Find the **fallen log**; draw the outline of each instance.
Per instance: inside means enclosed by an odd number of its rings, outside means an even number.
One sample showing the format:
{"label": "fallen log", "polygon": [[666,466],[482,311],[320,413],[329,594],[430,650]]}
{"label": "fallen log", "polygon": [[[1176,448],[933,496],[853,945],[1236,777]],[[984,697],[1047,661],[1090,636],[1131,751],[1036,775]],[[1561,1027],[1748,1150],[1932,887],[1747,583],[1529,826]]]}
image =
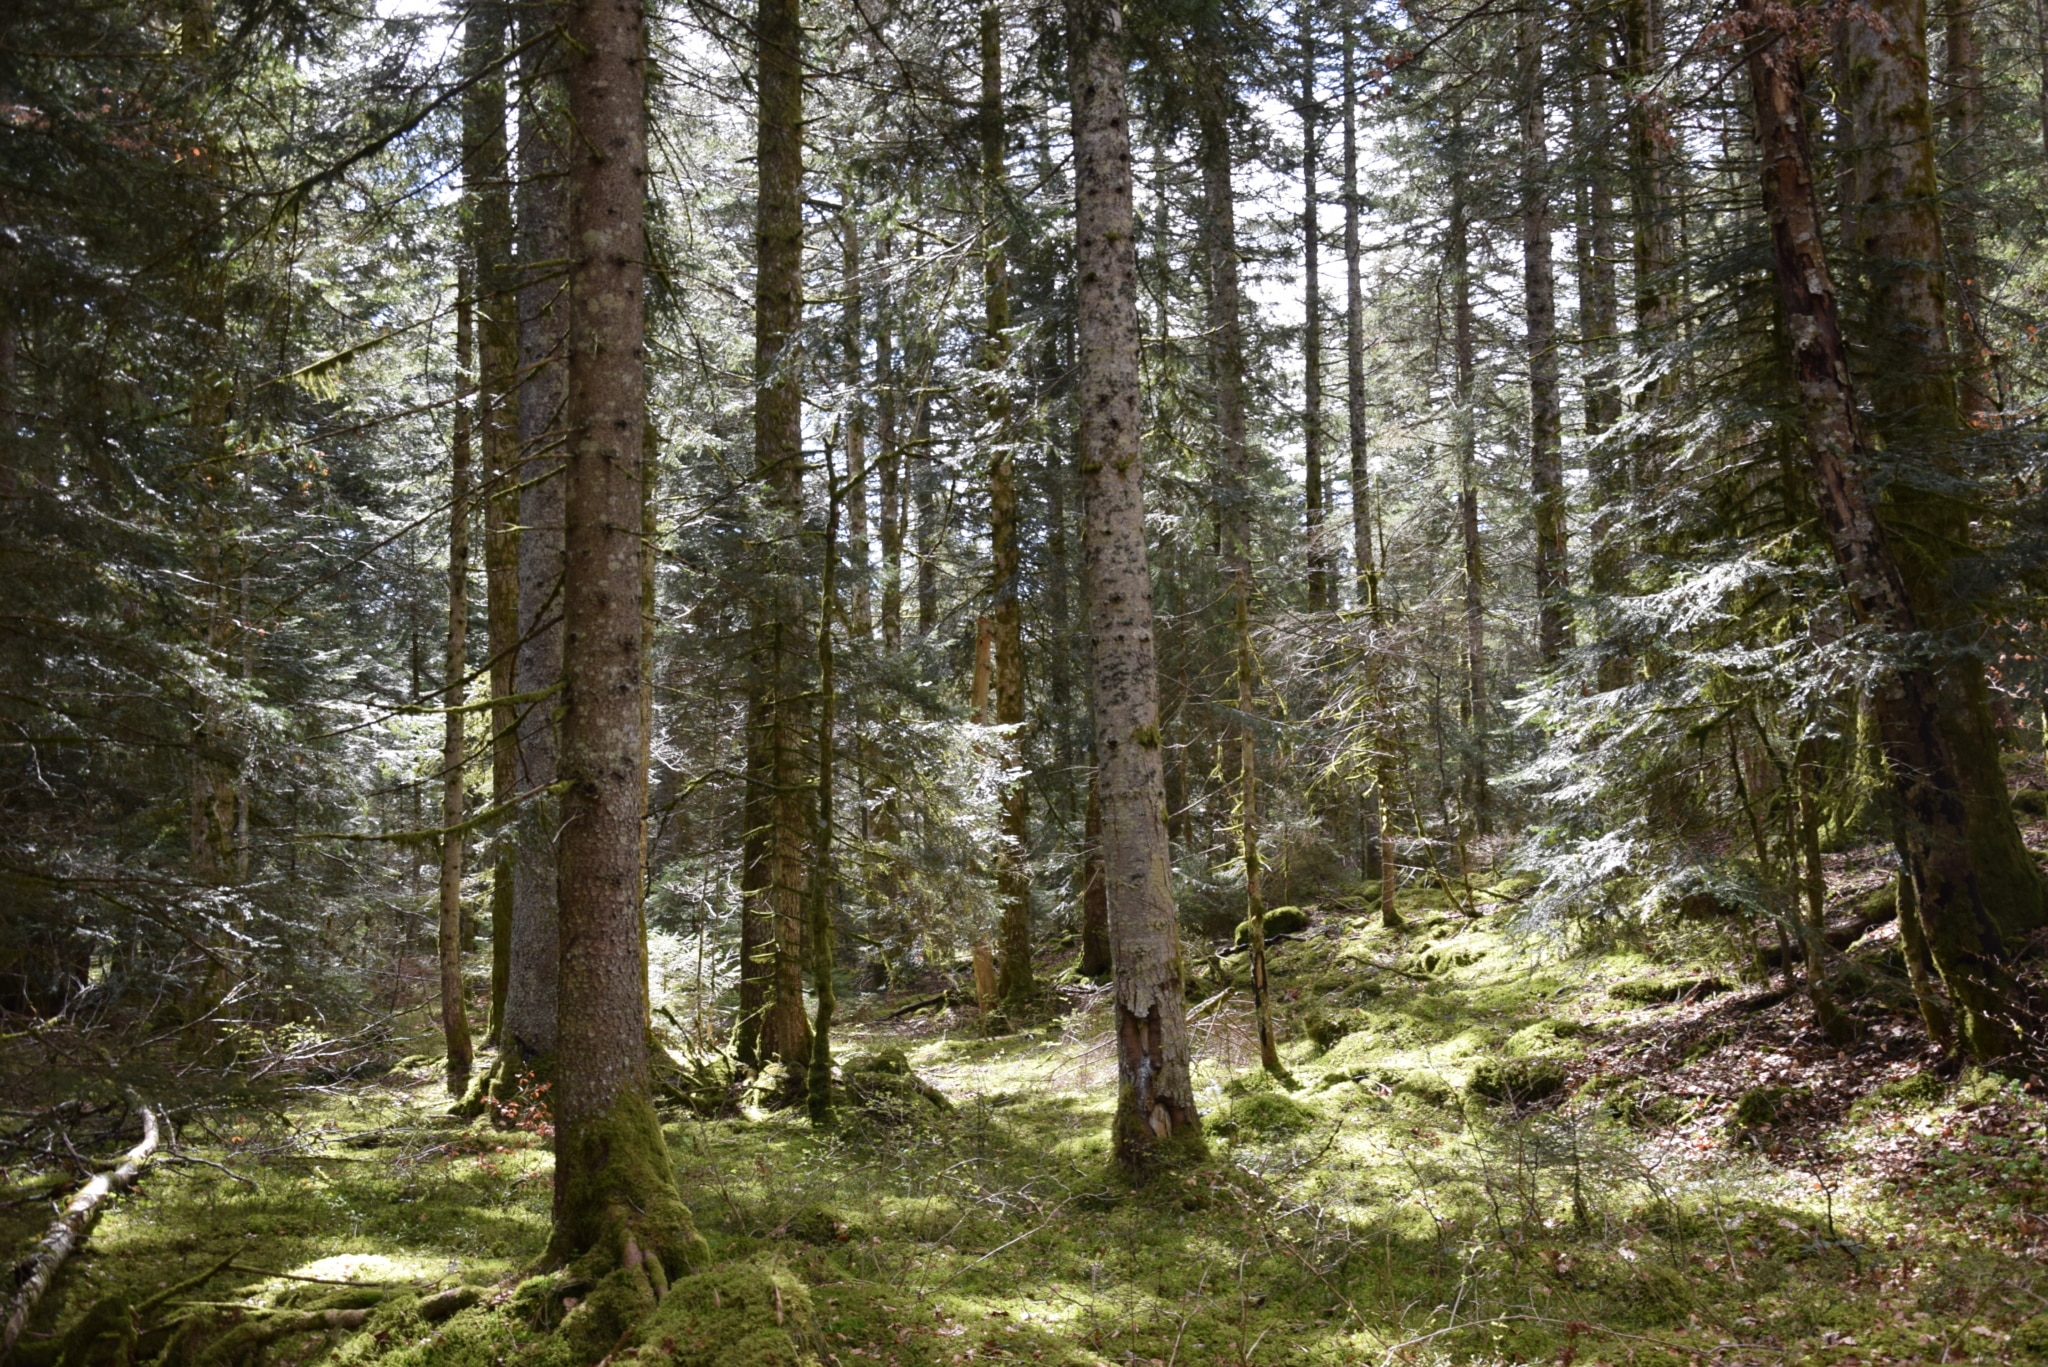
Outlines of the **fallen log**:
{"label": "fallen log", "polygon": [[144,1130],[141,1142],[128,1152],[114,1170],[94,1176],[73,1198],[28,1256],[14,1271],[12,1282],[18,1288],[6,1311],[4,1330],[0,1330],[0,1361],[10,1356],[33,1311],[64,1262],[91,1231],[107,1198],[129,1187],[148,1164],[160,1143],[157,1116],[146,1106],[139,1106]]}

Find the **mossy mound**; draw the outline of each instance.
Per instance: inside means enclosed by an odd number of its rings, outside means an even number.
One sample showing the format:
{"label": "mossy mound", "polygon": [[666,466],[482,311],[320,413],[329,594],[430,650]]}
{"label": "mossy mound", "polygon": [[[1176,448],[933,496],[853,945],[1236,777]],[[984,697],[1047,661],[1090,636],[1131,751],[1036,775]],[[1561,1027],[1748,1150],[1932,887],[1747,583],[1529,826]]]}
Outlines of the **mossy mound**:
{"label": "mossy mound", "polygon": [[1564,1087],[1566,1075],[1562,1064],[1554,1059],[1539,1057],[1488,1058],[1476,1065],[1467,1084],[1467,1093],[1485,1102],[1512,1105],[1527,1105],[1555,1095]]}
{"label": "mossy mound", "polygon": [[902,1049],[892,1049],[851,1057],[842,1067],[841,1091],[862,1120],[885,1127],[915,1126],[933,1121],[953,1110],[952,1102],[941,1092],[914,1074]]}
{"label": "mossy mound", "polygon": [[1576,1043],[1589,1032],[1576,1022],[1564,1019],[1554,1019],[1537,1022],[1516,1032],[1506,1042],[1504,1048],[1509,1055],[1516,1057],[1551,1056],[1563,1051],[1574,1050],[1579,1047]]}
{"label": "mossy mound", "polygon": [[1327,1010],[1320,1007],[1312,1007],[1302,1013],[1300,1020],[1300,1032],[1314,1043],[1319,1052],[1326,1052],[1346,1037],[1368,1026],[1371,1019],[1364,1012],[1353,1009]]}
{"label": "mossy mound", "polygon": [[811,1206],[805,1208],[782,1223],[775,1232],[804,1243],[823,1246],[848,1241],[853,1235],[852,1227],[835,1212],[823,1206]]}
{"label": "mossy mound", "polygon": [[814,1367],[816,1334],[809,1288],[778,1259],[768,1256],[727,1264],[674,1283],[658,1308],[644,1320],[635,1336],[638,1363],[668,1367]]}
{"label": "mossy mound", "polygon": [[1281,1137],[1302,1132],[1317,1124],[1320,1118],[1314,1109],[1278,1091],[1252,1092],[1233,1100],[1218,1111],[1207,1121],[1207,1128],[1213,1133],[1232,1138],[1253,1140]]}
{"label": "mossy mound", "polygon": [[1608,989],[1609,994],[1618,1000],[1637,1005],[1653,1005],[1674,1003],[1690,996],[1706,996],[1729,991],[1727,981],[1714,977],[1673,977],[1659,976],[1634,979],[1611,984]]}
{"label": "mossy mound", "polygon": [[[1288,905],[1271,908],[1266,911],[1263,918],[1264,934],[1268,938],[1289,934],[1296,934],[1307,929],[1310,923],[1309,915],[1301,907]],[[1233,943],[1240,948],[1249,944],[1251,925],[1248,919],[1237,924]]]}
{"label": "mossy mound", "polygon": [[1786,1093],[1785,1088],[1766,1086],[1748,1089],[1738,1099],[1729,1116],[1729,1126],[1736,1129],[1751,1129],[1771,1124],[1779,1119],[1783,1110]]}

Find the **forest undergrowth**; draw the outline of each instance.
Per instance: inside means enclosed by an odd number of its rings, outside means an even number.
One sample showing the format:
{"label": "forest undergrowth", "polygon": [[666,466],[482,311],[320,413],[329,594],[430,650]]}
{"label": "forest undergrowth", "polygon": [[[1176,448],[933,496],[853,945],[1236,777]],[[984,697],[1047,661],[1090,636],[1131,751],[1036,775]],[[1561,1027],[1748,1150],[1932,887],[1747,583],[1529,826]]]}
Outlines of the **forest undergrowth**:
{"label": "forest undergrowth", "polygon": [[[1151,1176],[1179,1198],[1139,1197],[1113,1169],[1105,1137],[1114,1081],[1103,990],[1066,974],[1036,1022],[993,1036],[969,1007],[888,1019],[917,996],[861,997],[844,1048],[843,1124],[828,1133],[735,1091],[664,1112],[679,1184],[713,1250],[712,1270],[674,1281],[659,1310],[620,1344],[566,1332],[589,1289],[569,1270],[529,1279],[548,1239],[552,1165],[545,1092],[471,1122],[450,1117],[438,1057],[340,1060],[175,1109],[165,1157],[111,1212],[40,1310],[17,1356],[22,1363],[164,1362],[172,1367],[379,1361],[480,1367],[633,1358],[682,1363],[1278,1363],[1294,1362],[1863,1363],[2048,1361],[2048,1105],[2012,1081],[1942,1070],[1918,1028],[1870,873],[1838,856],[1830,918],[1862,983],[1862,1039],[1843,1050],[1825,1042],[1803,1001],[1705,951],[1688,963],[1620,946],[1568,954],[1511,926],[1518,884],[1483,890],[1471,916],[1449,895],[1418,896],[1402,933],[1332,901],[1272,954],[1290,1088],[1260,1070],[1241,960],[1215,953],[1190,987],[1209,1160]],[[112,1096],[41,1111],[16,1106],[0,1217],[14,1246],[30,1240],[67,1183],[136,1122]],[[35,1035],[6,1041],[18,1098],[65,1075]]]}

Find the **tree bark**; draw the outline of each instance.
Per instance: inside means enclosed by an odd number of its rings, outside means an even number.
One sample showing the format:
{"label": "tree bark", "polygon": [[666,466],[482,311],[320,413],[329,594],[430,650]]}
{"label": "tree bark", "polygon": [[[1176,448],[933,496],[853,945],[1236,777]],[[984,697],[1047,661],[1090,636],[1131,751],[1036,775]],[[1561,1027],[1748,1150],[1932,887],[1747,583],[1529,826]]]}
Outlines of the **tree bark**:
{"label": "tree bark", "polygon": [[834,781],[837,696],[832,632],[837,599],[838,530],[844,487],[835,485],[828,449],[825,473],[827,512],[821,568],[817,637],[819,700],[815,817],[812,839],[813,859],[809,888],[807,940],[816,1006],[805,1085],[808,1114],[813,1126],[826,1129],[833,1125],[831,1030],[836,1009],[834,926],[833,917],[836,883],[834,843]]}
{"label": "tree bark", "polygon": [[882,584],[880,617],[884,650],[891,655],[900,652],[902,644],[902,580],[903,538],[901,453],[898,438],[899,401],[897,390],[893,317],[893,294],[888,287],[888,239],[881,243],[882,268],[876,319],[879,531]]}
{"label": "tree bark", "polygon": [[[471,409],[457,402],[451,456],[447,627],[444,663],[441,827],[437,940],[441,1021],[446,1051],[446,1083],[451,1094],[460,1098],[466,1090],[474,1060],[462,981],[461,898],[464,858],[462,823],[464,818],[466,759],[464,685],[467,663],[471,432]],[[457,279],[457,371],[460,383],[466,383],[472,359],[472,314],[469,270],[463,270]]]}
{"label": "tree bark", "polygon": [[761,0],[757,12],[757,169],[759,178],[755,318],[755,472],[765,492],[764,571],[754,610],[756,688],[760,691],[763,755],[757,769],[766,778],[768,815],[766,899],[773,955],[772,992],[761,1017],[759,1054],[801,1069],[812,1050],[803,1000],[804,839],[812,824],[803,753],[804,696],[808,686],[803,634],[801,387],[802,257],[802,25],[797,0]]}
{"label": "tree bark", "polygon": [[[1798,414],[1807,442],[1817,506],[1852,609],[1859,619],[1879,626],[1903,647],[1922,627],[1866,479],[1872,453],[1862,429],[1832,278],[1826,261],[1806,125],[1804,73],[1779,11],[1765,10],[1766,0],[1742,0],[1765,211],[1771,226],[1776,282],[1785,317]],[[1875,691],[1879,731],[1914,879],[1925,939],[1950,996],[1965,1047],[1982,1062],[2009,1055],[2018,1043],[1999,937],[1970,848],[1965,798],[1942,721],[1943,702],[1932,670],[1910,658],[1895,666]]]}
{"label": "tree bark", "polygon": [[1005,169],[1008,135],[1003,107],[1001,6],[991,0],[981,10],[981,135],[984,241],[985,351],[988,415],[986,428],[994,445],[989,458],[990,533],[993,577],[995,721],[1007,729],[1002,745],[1008,778],[1003,791],[1003,832],[997,855],[997,891],[1000,909],[998,994],[1006,1005],[1021,1009],[1035,993],[1032,956],[1028,794],[1023,748],[1024,686],[1016,453],[1008,381],[1010,312],[1007,256],[1009,209]]}
{"label": "tree bark", "polygon": [[[1633,222],[1632,250],[1635,299],[1634,341],[1637,365],[1645,368],[1646,380],[1637,396],[1636,409],[1646,414],[1664,405],[1676,391],[1676,369],[1654,354],[1667,343],[1677,304],[1673,289],[1674,245],[1669,205],[1668,144],[1671,139],[1669,111],[1658,83],[1664,58],[1660,0],[1623,0],[1622,14],[1629,110],[1630,199]],[[1658,446],[1654,436],[1639,443],[1630,483],[1642,488],[1651,475]]]}
{"label": "tree bark", "polygon": [[1944,74],[1946,83],[1950,184],[1943,200],[1947,207],[1947,261],[1951,295],[1955,301],[1958,396],[1965,424],[1976,429],[1993,424],[1998,410],[1997,383],[1981,316],[1983,260],[1980,253],[1976,201],[1982,169],[1979,143],[1984,101],[1982,62],[1977,24],[1979,0],[1947,0]]}
{"label": "tree bark", "polygon": [[1346,323],[1347,416],[1351,496],[1352,532],[1357,604],[1378,617],[1378,578],[1374,546],[1365,371],[1364,298],[1362,285],[1361,200],[1358,177],[1359,146],[1357,120],[1356,33],[1347,11],[1343,37],[1344,244],[1347,282]]}
{"label": "tree bark", "polygon": [[871,587],[868,506],[867,404],[863,392],[864,329],[862,299],[863,284],[858,216],[853,185],[850,180],[843,189],[842,231],[844,304],[842,317],[845,381],[847,388],[845,423],[847,459],[846,489],[844,498],[848,567],[852,576],[849,630],[855,638],[868,639],[873,635],[873,607]]}
{"label": "tree bark", "polygon": [[639,929],[645,635],[641,604],[642,488],[647,424],[645,378],[645,17],[638,0],[579,0],[568,14],[568,112],[577,136],[568,166],[571,203],[564,472],[564,702],[561,743],[559,1067],[554,1092],[556,1172],[551,1260],[564,1261],[595,1252],[665,1290],[665,1270],[709,1261],[680,1198],[652,1103]]}
{"label": "tree bark", "polygon": [[1539,657],[1544,667],[1554,666],[1573,642],[1568,600],[1567,513],[1564,484],[1550,205],[1550,177],[1546,140],[1544,86],[1544,18],[1541,10],[1529,6],[1521,13],[1517,54],[1521,147],[1521,209],[1523,233],[1526,344],[1529,371],[1530,437]]}
{"label": "tree bark", "polygon": [[[562,675],[563,472],[561,455],[567,374],[564,356],[568,319],[564,262],[568,255],[568,124],[558,44],[547,42],[528,47],[521,64],[519,228],[521,271],[518,329],[521,374],[519,495],[518,628],[514,693],[540,694],[559,685]],[[557,802],[551,794],[529,799],[516,818],[514,833],[512,948],[501,1050],[512,1063],[552,1055],[555,1049],[558,982]],[[557,778],[557,701],[553,696],[518,704],[515,788],[522,793],[551,789]],[[562,22],[564,11],[551,5],[523,16],[528,42]]]}
{"label": "tree bark", "polygon": [[1082,918],[1080,955],[1077,970],[1080,975],[1097,979],[1112,972],[1108,918],[1108,900],[1103,868],[1102,817],[1098,772],[1092,765],[1089,772],[1084,829],[1082,876]]}
{"label": "tree bark", "polygon": [[1084,533],[1095,736],[1103,812],[1104,874],[1113,965],[1119,1093],[1111,1137],[1117,1160],[1128,1169],[1142,1169],[1168,1148],[1201,1149],[1201,1129],[1193,1095],[1177,920],[1170,884],[1142,479],[1135,232],[1120,4],[1115,0],[1068,0],[1068,23],[1075,175],[1079,444],[1087,500]]}
{"label": "tree bark", "polygon": [[1621,546],[1612,542],[1617,512],[1629,493],[1629,472],[1613,441],[1601,439],[1622,417],[1616,348],[1619,320],[1616,274],[1615,205],[1611,179],[1613,118],[1609,72],[1611,57],[1607,24],[1575,2],[1573,13],[1585,76],[1575,86],[1574,131],[1582,171],[1577,180],[1578,219],[1575,232],[1580,350],[1584,397],[1584,425],[1597,510],[1592,519],[1588,574],[1596,592],[1610,592],[1618,586],[1622,570]]}

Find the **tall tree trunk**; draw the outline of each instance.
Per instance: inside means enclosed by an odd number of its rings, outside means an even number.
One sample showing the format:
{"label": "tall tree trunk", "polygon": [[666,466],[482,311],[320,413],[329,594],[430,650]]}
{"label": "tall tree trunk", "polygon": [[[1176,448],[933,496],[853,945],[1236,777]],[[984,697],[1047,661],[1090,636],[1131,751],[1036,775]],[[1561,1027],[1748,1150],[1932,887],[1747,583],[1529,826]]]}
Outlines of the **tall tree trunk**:
{"label": "tall tree trunk", "polygon": [[1068,29],[1075,174],[1079,440],[1087,503],[1084,530],[1095,736],[1101,784],[1104,862],[1113,966],[1119,1094],[1112,1130],[1113,1151],[1126,1169],[1142,1169],[1166,1146],[1201,1149],[1185,1017],[1183,965],[1170,881],[1142,479],[1135,232],[1120,4],[1115,0],[1068,0]]}
{"label": "tall tree trunk", "polygon": [[[1630,176],[1635,302],[1635,346],[1637,366],[1648,366],[1646,383],[1637,396],[1637,410],[1646,414],[1663,406],[1676,391],[1676,368],[1654,354],[1668,343],[1677,305],[1673,287],[1675,259],[1668,167],[1671,134],[1669,112],[1659,83],[1664,59],[1661,0],[1622,0],[1622,19],[1628,87]],[[1659,447],[1654,435],[1640,444],[1631,481],[1640,489],[1652,475]]]}
{"label": "tall tree trunk", "polygon": [[1608,70],[1611,60],[1607,23],[1575,3],[1572,11],[1585,75],[1575,86],[1574,129],[1577,156],[1583,169],[1575,182],[1578,207],[1575,242],[1581,365],[1583,374],[1584,420],[1597,511],[1592,520],[1588,571],[1595,591],[1613,591],[1622,571],[1620,547],[1610,541],[1616,518],[1613,511],[1625,500],[1629,487],[1626,463],[1619,458],[1614,442],[1600,440],[1622,417],[1616,353],[1619,314],[1616,275],[1615,210],[1611,172],[1613,118]]}
{"label": "tall tree trunk", "polygon": [[[474,1059],[462,983],[461,898],[464,856],[462,825],[465,801],[465,713],[462,709],[467,661],[471,432],[471,409],[459,402],[455,411],[451,460],[447,635],[444,661],[441,837],[440,844],[438,946],[440,1013],[446,1051],[446,1080],[450,1094],[460,1097],[466,1091]],[[457,289],[457,367],[462,383],[466,383],[473,353],[469,271],[460,274]]]}
{"label": "tall tree trunk", "polygon": [[1301,99],[1299,108],[1304,137],[1302,166],[1304,190],[1302,226],[1304,293],[1304,411],[1305,513],[1308,569],[1307,604],[1314,611],[1334,610],[1334,585],[1324,524],[1329,500],[1324,455],[1322,302],[1320,291],[1320,249],[1317,124],[1319,109],[1316,75],[1318,48],[1313,30],[1314,8],[1306,2],[1297,6],[1301,68]]}
{"label": "tall tree trunk", "polygon": [[1256,663],[1251,640],[1252,535],[1242,307],[1235,222],[1230,108],[1232,97],[1223,53],[1206,44],[1202,56],[1206,71],[1197,78],[1204,95],[1197,121],[1204,196],[1204,249],[1208,265],[1210,359],[1218,421],[1217,484],[1221,557],[1230,588],[1235,672],[1237,761],[1236,826],[1245,882],[1245,910],[1262,1067],[1281,1073],[1267,990],[1262,873],[1258,838],[1256,738],[1253,714]]}
{"label": "tall tree trunk", "polygon": [[568,13],[568,112],[577,136],[568,166],[571,205],[564,518],[564,702],[559,764],[564,781],[560,850],[560,1065],[551,1098],[556,1122],[553,1262],[594,1254],[618,1267],[650,1304],[666,1287],[666,1269],[708,1263],[708,1253],[677,1191],[651,1094],[639,927],[643,739],[642,484],[646,437],[644,318],[646,142],[644,104],[645,20],[635,0],[581,0]]}
{"label": "tall tree trunk", "polygon": [[1958,396],[1964,421],[1973,428],[1991,425],[1998,411],[1997,384],[1981,316],[1984,263],[1980,252],[1976,204],[1981,174],[1980,132],[1984,99],[1982,62],[1977,24],[1980,0],[1947,0],[1945,46],[1950,184],[1947,196],[1947,264],[1957,316],[1954,343],[1958,358]]}
{"label": "tall tree trunk", "polygon": [[530,698],[518,705],[516,788],[531,796],[518,814],[514,836],[512,948],[501,1049],[507,1083],[519,1062],[555,1053],[558,980],[557,800],[548,792],[557,780],[557,699],[550,694],[562,680],[563,460],[568,305],[563,264],[568,255],[568,123],[559,44],[539,37],[562,21],[563,12],[550,5],[525,15],[527,49],[521,67],[519,228],[522,279],[519,291],[520,421],[518,637],[514,692]]}
{"label": "tall tree trunk", "polygon": [[1517,55],[1521,134],[1521,207],[1523,231],[1525,324],[1529,372],[1531,470],[1535,538],[1534,573],[1537,602],[1539,659],[1546,667],[1555,665],[1572,640],[1568,598],[1567,511],[1563,478],[1562,438],[1544,91],[1544,15],[1531,6],[1521,13]]}
{"label": "tall tree trunk", "polygon": [[816,1005],[805,1084],[808,1115],[814,1127],[827,1128],[833,1124],[831,1030],[836,1009],[834,907],[836,884],[834,841],[834,777],[837,700],[832,630],[837,600],[838,527],[845,487],[835,485],[828,449],[825,472],[827,507],[816,630],[819,692],[815,821],[812,837],[813,864],[809,883],[807,941]]}
{"label": "tall tree trunk", "polygon": [[[503,67],[508,12],[500,3],[480,3],[469,9],[464,21],[464,56],[471,85],[464,102],[464,172],[465,226],[476,296],[478,360],[475,426],[486,488],[484,558],[489,657],[492,806],[509,808],[517,792],[517,708],[507,700],[515,690],[515,665],[518,636],[518,494],[520,434],[518,400],[518,302],[512,256],[512,205],[507,142],[507,80]],[[504,1044],[503,1023],[512,959],[514,859],[511,830],[504,827],[494,840],[491,888],[491,993],[487,1037],[494,1046]]]}
{"label": "tall tree trunk", "polygon": [[1033,996],[1028,794],[1023,768],[1024,684],[1016,455],[1008,382],[1010,313],[1007,258],[1009,209],[1005,169],[1008,136],[1003,109],[1001,7],[990,0],[981,11],[981,141],[984,232],[985,352],[989,412],[986,427],[994,444],[989,460],[990,524],[993,577],[995,721],[1005,727],[1005,768],[1011,775],[1003,794],[1003,837],[997,857],[997,889],[1000,908],[998,994],[1006,1004],[1022,1008]]}
{"label": "tall tree trunk", "polygon": [[[1371,480],[1366,394],[1364,304],[1361,233],[1362,205],[1358,176],[1359,145],[1357,119],[1356,34],[1354,20],[1347,9],[1343,32],[1343,150],[1344,246],[1346,265],[1346,328],[1347,426],[1356,604],[1365,610],[1375,627],[1381,619]],[[1361,796],[1367,843],[1360,873],[1368,880],[1385,877],[1385,786],[1375,780]]]}
{"label": "tall tree trunk", "polygon": [[867,640],[873,633],[868,507],[867,407],[863,389],[864,322],[863,324],[861,250],[854,184],[849,180],[843,191],[843,287],[845,295],[842,344],[845,356],[847,477],[844,501],[849,569],[852,577],[849,628],[854,637]]}
{"label": "tall tree trunk", "polygon": [[891,655],[900,652],[902,643],[902,589],[903,571],[902,462],[898,437],[899,404],[893,321],[893,294],[888,285],[888,241],[885,237],[880,248],[881,266],[876,327],[877,373],[879,537],[882,564],[881,629],[884,650]]}
{"label": "tall tree trunk", "polygon": [[[1765,11],[1766,0],[1742,0],[1765,210],[1771,226],[1775,272],[1819,513],[1854,613],[1904,643],[1921,630],[1921,622],[1866,479],[1872,453],[1862,429],[1835,293],[1824,250],[1805,116],[1805,78],[1796,47],[1780,24],[1784,11]],[[1955,1009],[1964,1045],[1982,1062],[2005,1058],[2018,1044],[1999,935],[1972,854],[1965,796],[1942,719],[1944,703],[1933,670],[1912,660],[1896,666],[1876,689],[1875,713],[1912,870],[1926,942]]]}
{"label": "tall tree trunk", "polygon": [[916,370],[918,381],[912,429],[909,481],[916,505],[915,552],[916,559],[917,627],[920,638],[927,637],[938,627],[938,560],[945,546],[944,509],[940,494],[938,464],[934,456],[931,429],[932,398],[928,387],[935,345],[929,338],[923,338]]}
{"label": "tall tree trunk", "polygon": [[757,171],[759,176],[755,318],[755,473],[765,490],[767,570],[754,611],[756,689],[761,690],[765,755],[757,767],[767,780],[769,821],[765,899],[772,928],[773,988],[760,1025],[759,1054],[801,1069],[810,1055],[809,1026],[802,997],[804,894],[803,843],[812,823],[803,763],[804,696],[808,687],[803,635],[801,363],[802,281],[802,27],[798,0],[760,0],[756,24],[758,51]]}
{"label": "tall tree trunk", "polygon": [[1098,770],[1092,765],[1089,770],[1084,828],[1082,875],[1082,919],[1080,953],[1077,971],[1083,977],[1100,978],[1112,972],[1108,915],[1108,900],[1103,868],[1102,821]]}
{"label": "tall tree trunk", "polygon": [[1357,122],[1356,32],[1347,10],[1343,38],[1344,243],[1347,284],[1346,323],[1347,411],[1353,547],[1357,603],[1378,617],[1378,578],[1374,551],[1365,372],[1364,294],[1362,289],[1361,200],[1358,175],[1359,144]]}
{"label": "tall tree trunk", "polygon": [[1459,707],[1467,732],[1461,791],[1471,826],[1482,835],[1491,830],[1487,742],[1487,669],[1484,632],[1483,566],[1478,513],[1477,430],[1475,379],[1475,352],[1466,135],[1461,108],[1453,111],[1449,148],[1451,197],[1447,258],[1452,283],[1455,440],[1459,482],[1458,513],[1463,559],[1466,685]]}
{"label": "tall tree trunk", "polygon": [[[1931,631],[1974,640],[1982,617],[1955,584],[1957,550],[1968,547],[1980,510],[1961,454],[1969,436],[1957,399],[1954,358],[1948,339],[1946,285],[1928,76],[1924,0],[1876,0],[1870,5],[1844,12],[1838,35],[1842,59],[1849,252],[1863,279],[1859,361],[1867,358],[1866,386],[1876,430],[1899,467],[1880,508],[1919,621]],[[1975,654],[1958,651],[1942,662],[1937,673],[1947,745],[1962,785],[1972,860],[2000,938],[2012,945],[2048,921],[2041,877],[2013,819],[1983,664]]]}

